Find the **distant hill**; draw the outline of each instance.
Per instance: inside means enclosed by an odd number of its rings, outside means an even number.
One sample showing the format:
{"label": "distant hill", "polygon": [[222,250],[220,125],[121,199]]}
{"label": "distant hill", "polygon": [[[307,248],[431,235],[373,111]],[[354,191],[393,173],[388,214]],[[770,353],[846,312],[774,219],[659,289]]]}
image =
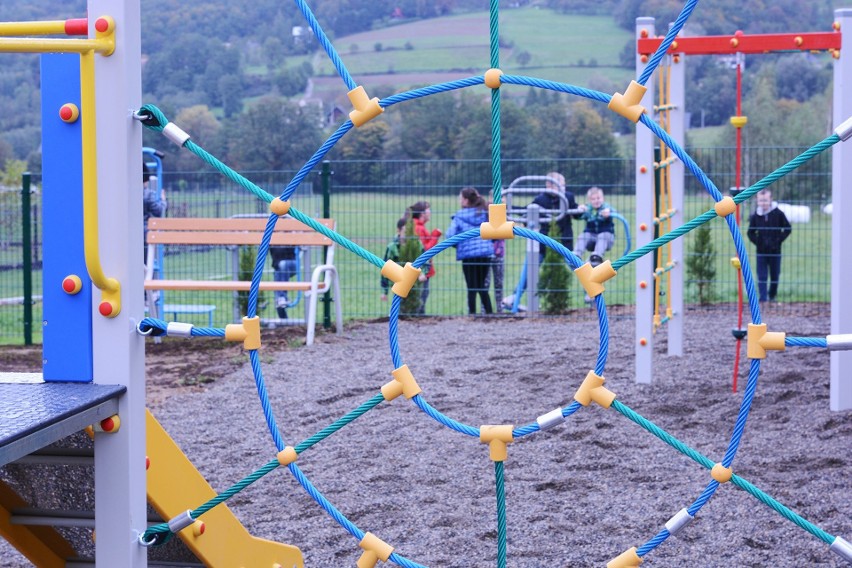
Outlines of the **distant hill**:
{"label": "distant hill", "polygon": [[[480,74],[489,68],[489,14],[483,11],[422,20],[337,38],[334,43],[345,65],[356,81],[368,88],[383,85],[399,89],[421,84],[432,84]],[[499,26],[501,47],[500,68],[506,73],[523,75],[587,86],[591,77],[598,76],[618,84],[627,82],[633,74],[633,69],[620,66],[619,55],[633,34],[618,27],[610,16],[570,15],[543,8],[527,7],[502,10]],[[319,51],[310,60],[315,71],[313,95],[327,100],[341,93],[341,81],[325,53]]]}

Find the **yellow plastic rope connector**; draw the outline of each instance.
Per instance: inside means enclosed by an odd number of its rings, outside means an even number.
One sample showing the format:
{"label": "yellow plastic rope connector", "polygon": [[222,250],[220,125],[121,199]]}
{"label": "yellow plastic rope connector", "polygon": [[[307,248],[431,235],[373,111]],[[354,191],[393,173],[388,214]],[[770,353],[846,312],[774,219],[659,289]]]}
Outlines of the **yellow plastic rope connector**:
{"label": "yellow plastic rope connector", "polygon": [[632,547],[610,561],[606,566],[608,568],[633,568],[637,567],[643,563],[643,559],[638,556],[636,547]]}
{"label": "yellow plastic rope connector", "polygon": [[740,129],[747,124],[747,116],[730,116],[730,122],[735,128]]}
{"label": "yellow plastic rope connector", "polygon": [[603,283],[615,276],[618,272],[612,268],[611,260],[607,260],[593,268],[590,263],[586,263],[574,270],[574,272],[588,295],[593,298],[603,293],[605,289]]}
{"label": "yellow plastic rope connector", "polygon": [[406,263],[404,267],[391,260],[387,260],[381,271],[382,276],[394,282],[394,284],[391,289],[397,295],[403,298],[407,297],[408,294],[420,275],[421,269],[416,268],[410,263]]}
{"label": "yellow plastic rope connector", "polygon": [[403,394],[408,400],[421,393],[422,391],[412,374],[408,366],[405,364],[392,372],[393,380],[382,386],[381,390],[382,394],[386,401],[392,400]]}
{"label": "yellow plastic rope connector", "polygon": [[714,208],[717,216],[721,217],[725,217],[736,212],[736,206],[737,206],[732,197],[726,196],[719,201],[715,203]]}
{"label": "yellow plastic rope connector", "polygon": [[731,257],[730,262],[732,266],[733,267],[737,270],[741,270],[742,266],[739,257],[734,256],[736,257]]}
{"label": "yellow plastic rope connector", "polygon": [[297,460],[298,455],[294,447],[290,446],[286,446],[282,451],[277,454],[277,460],[281,466],[285,467]]}
{"label": "yellow plastic rope connector", "polygon": [[290,201],[282,201],[278,196],[271,201],[269,206],[271,212],[279,216],[285,215],[289,212],[290,206]]}
{"label": "yellow plastic rope connector", "polygon": [[482,425],[480,428],[480,441],[489,444],[490,460],[497,462],[504,462],[507,458],[507,445],[513,441],[513,425]]}
{"label": "yellow plastic rope connector", "polygon": [[492,89],[498,89],[501,85],[501,77],[503,73],[499,68],[492,68],[485,72],[484,77],[484,84],[488,87]]}
{"label": "yellow plastic rope connector", "polygon": [[500,204],[493,204],[489,205],[489,221],[480,225],[480,235],[482,239],[489,240],[498,240],[512,239],[514,236],[513,232],[514,222],[507,221],[506,204],[502,203]]}
{"label": "yellow plastic rope connector", "polygon": [[731,467],[726,468],[720,463],[716,463],[711,470],[711,475],[713,479],[720,483],[724,483],[729,482],[733,475],[733,472]]}
{"label": "yellow plastic rope connector", "polygon": [[355,109],[349,113],[349,117],[354,126],[359,127],[383,112],[384,110],[379,104],[379,98],[369,98],[363,86],[359,86],[348,92],[348,96],[352,105]]}
{"label": "yellow plastic rope connector", "polygon": [[261,345],[260,330],[260,319],[258,315],[252,318],[242,317],[242,324],[228,324],[225,328],[225,337],[226,341],[243,342],[243,346],[245,350],[255,350],[260,349]]}
{"label": "yellow plastic rope connector", "polygon": [[357,568],[371,568],[375,567],[379,559],[386,563],[393,552],[394,548],[380,539],[372,533],[367,532],[359,543],[359,547],[363,549],[364,551],[356,563]]}
{"label": "yellow plastic rope connector", "polygon": [[608,105],[609,109],[636,123],[645,111],[645,109],[640,103],[648,88],[632,80],[627,89],[623,95],[617,92],[613,95]]}
{"label": "yellow plastic rope connector", "polygon": [[593,401],[605,408],[609,408],[617,395],[603,386],[605,379],[590,370],[575,394],[573,399],[586,407]]}
{"label": "yellow plastic rope connector", "polygon": [[754,359],[762,359],[766,358],[766,351],[771,350],[785,351],[786,332],[767,332],[767,324],[753,324],[748,324],[747,341],[747,357]]}

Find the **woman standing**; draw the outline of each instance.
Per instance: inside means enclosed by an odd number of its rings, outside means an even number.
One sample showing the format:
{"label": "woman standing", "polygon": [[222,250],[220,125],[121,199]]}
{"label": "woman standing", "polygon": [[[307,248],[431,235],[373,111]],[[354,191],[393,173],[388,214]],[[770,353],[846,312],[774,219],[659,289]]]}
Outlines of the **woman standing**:
{"label": "woman standing", "polygon": [[[485,314],[493,314],[492,304],[485,283],[493,250],[492,242],[476,237],[460,242],[457,246],[456,260],[461,261],[467,288],[468,313],[472,315],[477,314],[476,303],[477,293],[480,297]],[[461,208],[453,217],[447,232],[448,238],[474,228],[478,229],[481,224],[488,221],[487,208],[487,202],[474,187],[465,187],[460,192],[459,199]]]}

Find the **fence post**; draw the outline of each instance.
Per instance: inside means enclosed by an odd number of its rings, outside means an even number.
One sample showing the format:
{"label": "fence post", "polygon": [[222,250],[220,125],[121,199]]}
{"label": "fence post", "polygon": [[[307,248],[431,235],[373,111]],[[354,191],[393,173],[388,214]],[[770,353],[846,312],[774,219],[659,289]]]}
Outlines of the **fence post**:
{"label": "fence post", "polygon": [[[324,160],[322,163],[321,175],[322,197],[322,210],[323,218],[330,218],[330,178],[332,173],[329,160]],[[331,327],[331,298],[327,292],[323,297],[323,326],[326,330]],[[323,259],[327,253],[327,247],[325,247],[323,253]],[[335,298],[334,301],[340,302],[342,298]]]}
{"label": "fence post", "polygon": [[21,195],[23,270],[23,313],[24,341],[25,345],[32,345],[32,315],[33,311],[32,296],[32,252],[30,199],[31,175],[28,171],[22,174],[22,186]]}

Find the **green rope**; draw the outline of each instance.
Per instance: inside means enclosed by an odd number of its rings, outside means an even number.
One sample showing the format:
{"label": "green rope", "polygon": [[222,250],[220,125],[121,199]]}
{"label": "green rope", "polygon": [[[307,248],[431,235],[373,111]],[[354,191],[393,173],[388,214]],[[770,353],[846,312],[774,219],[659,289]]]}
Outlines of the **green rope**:
{"label": "green rope", "polygon": [[827,544],[831,545],[835,539],[835,537],[809,522],[780,503],[767,494],[737,475],[733,475],[731,481],[736,486],[746,491],[761,502],[774,510],[787,519]]}
{"label": "green rope", "polygon": [[[182,145],[226,177],[249,191],[266,203],[270,203],[274,197],[270,194],[220,161],[190,139]],[[140,107],[139,115],[150,117],[141,121],[145,127],[157,132],[162,132],[169,121],[159,108],[151,104],[147,104]]]}
{"label": "green rope", "polygon": [[[799,167],[803,164],[840,141],[839,135],[833,134],[766,176],[749,188],[736,196],[734,200],[736,204],[740,204],[758,192]],[[715,209],[711,209],[674,230],[654,240],[647,245],[637,249],[612,263],[613,269],[618,270],[622,267],[655,250],[665,244],[685,234],[717,216]]]}
{"label": "green rope", "polygon": [[786,164],[772,172],[749,188],[737,195],[734,199],[735,203],[740,204],[774,182],[783,177],[803,164],[840,141],[840,137],[836,134],[833,134],[810,148]]}
{"label": "green rope", "polygon": [[318,232],[326,236],[338,244],[349,250],[363,259],[371,263],[380,268],[384,266],[385,262],[380,258],[345,238],[306,215],[294,207],[290,206],[289,213],[292,217],[309,226]]}
{"label": "green rope", "polygon": [[715,210],[711,209],[698,217],[654,240],[646,245],[631,252],[612,263],[613,269],[617,270],[626,265],[651,252],[669,242],[685,234],[717,216]]}
{"label": "green rope", "polygon": [[660,439],[707,469],[712,469],[715,463],[697,451],[691,448],[637,413],[616,399],[612,403],[611,408],[612,408]]}
{"label": "green rope", "polygon": [[382,394],[377,394],[372,398],[326,427],[306,440],[295,446],[295,451],[300,454],[311,447],[339,430],[359,417],[385,400]]}
{"label": "green rope", "polygon": [[[835,537],[809,522],[783,505],[767,494],[739,476],[733,474],[731,481],[735,486],[746,491],[758,500],[801,528],[830,545],[834,541]],[[639,425],[671,446],[706,468],[711,469],[715,464],[708,458],[681,442],[616,399],[611,407]]]}
{"label": "green rope", "polygon": [[[501,150],[501,123],[500,88],[491,89],[491,132],[492,190],[493,203],[498,204],[502,202]],[[493,70],[499,68],[499,0],[490,0],[490,65]]]}
{"label": "green rope", "polygon": [[498,568],[506,568],[507,562],[507,546],[506,513],[504,478],[504,462],[496,460],[495,465],[496,495],[497,497],[497,526],[498,547],[497,564]]}

